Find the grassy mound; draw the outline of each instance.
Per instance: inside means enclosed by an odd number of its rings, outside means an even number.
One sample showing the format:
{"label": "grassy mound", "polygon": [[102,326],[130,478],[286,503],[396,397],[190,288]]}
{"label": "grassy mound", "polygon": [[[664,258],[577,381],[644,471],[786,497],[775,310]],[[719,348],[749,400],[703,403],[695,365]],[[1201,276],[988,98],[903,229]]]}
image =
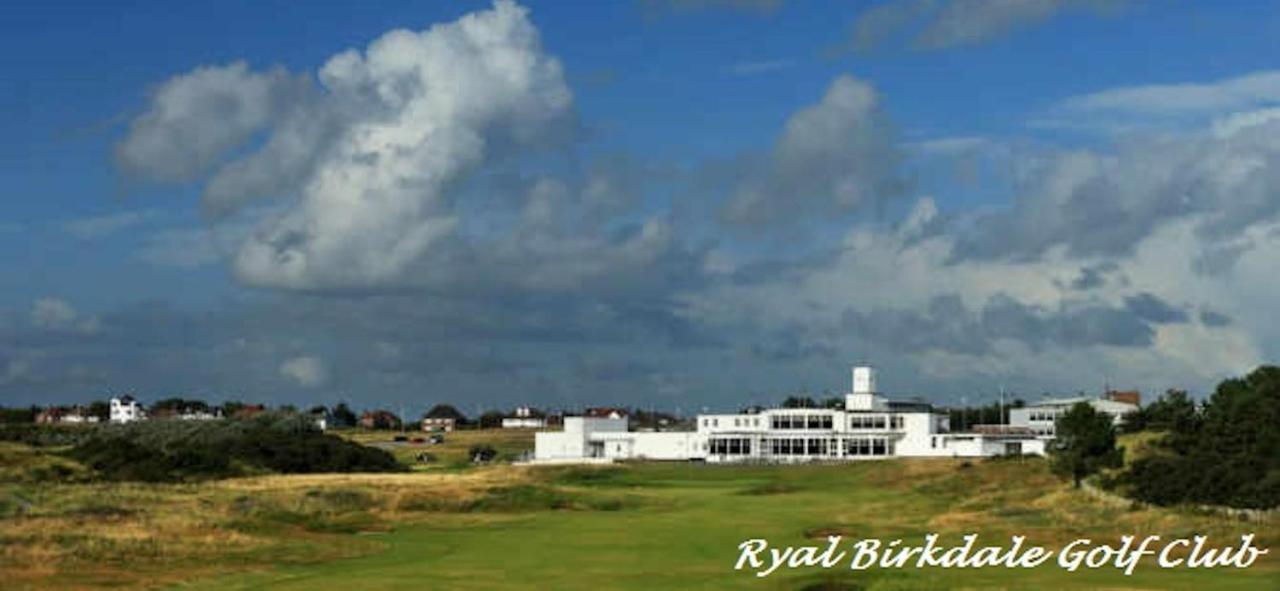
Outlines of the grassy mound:
{"label": "grassy mound", "polygon": [[176,482],[272,473],[371,472],[399,472],[404,468],[389,453],[322,432],[305,417],[293,415],[262,415],[251,419],[218,421],[154,421],[98,427],[87,432],[66,454],[91,468],[103,479],[121,481]]}

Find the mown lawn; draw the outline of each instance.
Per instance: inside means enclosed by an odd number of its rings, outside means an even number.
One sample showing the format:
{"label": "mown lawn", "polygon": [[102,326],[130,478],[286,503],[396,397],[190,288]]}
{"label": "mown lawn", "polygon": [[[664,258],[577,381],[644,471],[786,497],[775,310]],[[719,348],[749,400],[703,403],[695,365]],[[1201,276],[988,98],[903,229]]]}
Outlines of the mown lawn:
{"label": "mown lawn", "polygon": [[979,532],[987,542],[1006,546],[1009,535],[1019,533],[1052,548],[1078,536],[1111,542],[1123,534],[1177,536],[1204,533],[1224,542],[1235,542],[1241,532],[1256,531],[1268,548],[1277,541],[1276,529],[1162,510],[1105,507],[1049,477],[1041,460],[1017,462],[982,462],[969,465],[948,461],[882,462],[849,466],[734,468],[687,465],[639,465],[616,469],[543,469],[538,477],[557,483],[554,489],[576,498],[607,497],[614,501],[587,508],[553,509],[536,503],[489,512],[441,513],[424,522],[367,537],[386,544],[385,549],[356,559],[293,566],[205,580],[189,586],[195,589],[437,588],[458,589],[799,589],[820,583],[849,583],[845,588],[890,589],[990,588],[995,589],[1280,589],[1280,569],[1275,556],[1247,570],[1161,570],[1147,563],[1128,578],[1113,569],[1068,573],[1050,564],[1033,571],[916,569],[851,573],[840,569],[781,571],[763,580],[732,569],[740,541],[761,536],[774,544],[812,543],[835,531],[850,539],[862,537],[919,539],[925,532],[942,532],[954,540],[964,533]]}

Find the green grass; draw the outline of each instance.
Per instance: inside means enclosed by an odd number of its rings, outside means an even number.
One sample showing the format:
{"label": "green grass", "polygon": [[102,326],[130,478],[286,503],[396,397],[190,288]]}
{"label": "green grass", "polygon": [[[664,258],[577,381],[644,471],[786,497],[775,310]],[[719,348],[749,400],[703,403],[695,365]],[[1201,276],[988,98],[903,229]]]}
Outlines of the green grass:
{"label": "green grass", "polygon": [[[1255,531],[1266,548],[1280,542],[1280,528],[1183,511],[1102,503],[1050,476],[1043,460],[963,462],[943,460],[864,462],[850,465],[725,467],[690,464],[633,464],[617,467],[433,467],[409,474],[268,476],[191,484],[104,483],[85,480],[74,462],[62,466],[76,476],[45,478],[57,458],[31,447],[11,446],[0,450],[15,475],[39,474],[0,484],[0,588],[151,588],[175,586],[185,589],[701,589],[1280,589],[1280,551],[1247,570],[1160,570],[1147,562],[1130,578],[1109,569],[1068,574],[1051,564],[1033,571],[896,570],[859,572],[814,569],[782,570],[763,580],[732,569],[742,540],[763,537],[774,545],[816,544],[831,535],[917,541],[927,532],[940,532],[948,542],[974,531],[987,543],[1005,545],[1014,533],[1054,549],[1079,536],[1112,543],[1124,534],[1184,537],[1202,533],[1225,544]],[[453,434],[442,453],[448,458],[479,442],[510,450],[530,443],[531,433],[490,431]],[[391,438],[384,434],[347,434],[354,439]]]}
{"label": "green grass", "polygon": [[[418,431],[408,431],[402,434],[398,431],[380,431],[344,430],[336,432],[345,437],[366,445],[379,445],[394,455],[400,462],[422,471],[458,471],[472,468],[468,454],[472,445],[491,445],[498,453],[497,461],[501,463],[510,462],[519,458],[523,452],[534,450],[534,431],[523,429],[486,429],[482,430],[464,430],[442,433],[445,439],[443,444],[394,443],[395,436],[404,435],[411,440],[418,437],[427,438],[432,434]],[[418,463],[415,457],[424,452],[434,455],[436,460],[430,463]]]}
{"label": "green grass", "polygon": [[[1078,536],[1111,541],[1127,533],[1173,536],[1203,531],[1224,542],[1243,531],[1258,531],[1268,546],[1278,541],[1274,532],[1233,522],[1151,509],[1123,511],[1102,507],[1051,479],[1041,462],[983,462],[966,469],[945,461],[924,463],[872,462],[850,466],[728,467],[653,464],[614,469],[560,468],[540,471],[541,485],[497,493],[494,506],[432,516],[429,521],[370,536],[385,545],[385,550],[351,560],[291,566],[192,583],[192,589],[438,588],[459,589],[547,588],[562,589],[768,589],[836,588],[879,589],[1059,589],[1267,589],[1280,587],[1280,571],[1275,557],[1248,570],[1161,570],[1147,563],[1130,578],[1110,569],[1071,573],[1050,565],[1031,571],[892,570],[850,573],[841,569],[781,571],[763,580],[732,569],[741,540],[760,536],[775,544],[803,544],[831,533],[860,537],[915,539],[934,530],[952,538],[973,530],[989,542],[1004,545],[1012,533],[1025,533],[1035,542],[1053,547]],[[633,501],[611,511],[563,500],[627,494]]]}

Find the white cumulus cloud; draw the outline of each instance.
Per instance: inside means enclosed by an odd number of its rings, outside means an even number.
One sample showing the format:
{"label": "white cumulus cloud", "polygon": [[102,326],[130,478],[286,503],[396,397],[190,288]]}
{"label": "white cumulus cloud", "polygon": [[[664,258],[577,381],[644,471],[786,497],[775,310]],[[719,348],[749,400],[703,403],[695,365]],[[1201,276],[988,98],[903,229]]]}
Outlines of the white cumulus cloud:
{"label": "white cumulus cloud", "polygon": [[299,356],[283,361],[279,367],[280,375],[303,387],[311,388],[325,384],[328,380],[329,374],[328,369],[322,360],[314,356]]}

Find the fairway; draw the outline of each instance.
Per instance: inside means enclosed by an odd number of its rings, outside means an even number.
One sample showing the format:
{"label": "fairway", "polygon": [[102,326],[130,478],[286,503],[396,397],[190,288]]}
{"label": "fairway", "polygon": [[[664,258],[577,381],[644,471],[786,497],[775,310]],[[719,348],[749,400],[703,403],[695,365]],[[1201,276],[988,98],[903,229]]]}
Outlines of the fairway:
{"label": "fairway", "polygon": [[539,469],[533,478],[550,482],[565,498],[592,499],[587,509],[556,509],[521,503],[494,506],[494,511],[439,512],[360,539],[379,542],[381,548],[359,558],[279,567],[200,580],[182,587],[194,589],[407,589],[430,588],[467,589],[539,588],[570,589],[800,589],[825,583],[844,583],[830,588],[891,589],[986,588],[996,589],[1097,588],[1152,589],[1272,589],[1280,586],[1275,553],[1247,570],[1163,570],[1146,562],[1129,578],[1113,568],[1067,573],[1051,562],[1031,571],[914,569],[849,573],[841,568],[781,570],[764,579],[732,570],[740,541],[763,537],[775,545],[819,542],[832,532],[849,539],[862,537],[918,539],[929,531],[954,539],[973,531],[992,544],[1007,544],[1009,535],[1024,534],[1031,542],[1055,549],[1065,541],[1084,536],[1109,544],[1126,534],[1172,537],[1202,533],[1227,543],[1255,530],[1264,548],[1276,544],[1274,525],[1262,526],[1162,510],[1111,507],[1061,485],[1038,460],[969,463],[945,461],[869,462],[849,466],[713,467],[694,465],[640,465],[609,469]]}

